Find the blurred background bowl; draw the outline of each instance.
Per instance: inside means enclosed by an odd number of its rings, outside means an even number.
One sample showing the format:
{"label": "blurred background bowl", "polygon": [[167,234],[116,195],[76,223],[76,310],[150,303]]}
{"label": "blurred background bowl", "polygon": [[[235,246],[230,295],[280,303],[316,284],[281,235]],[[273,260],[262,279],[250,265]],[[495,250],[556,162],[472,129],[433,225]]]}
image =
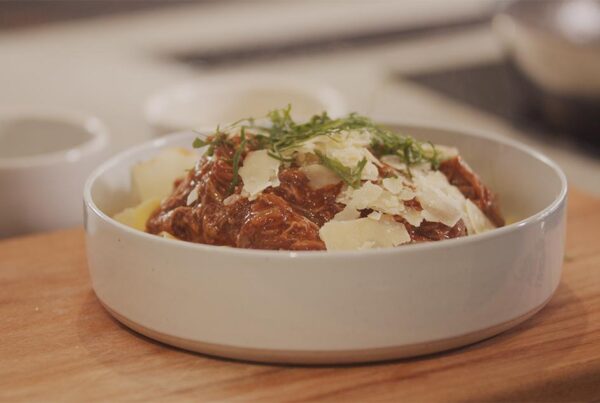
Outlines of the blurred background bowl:
{"label": "blurred background bowl", "polygon": [[504,45],[513,72],[524,100],[523,105],[532,112],[536,113],[554,128],[580,136],[596,144],[600,143],[600,50],[600,2],[596,0],[556,0],[534,1],[521,0],[507,3],[492,21],[494,29]]}
{"label": "blurred background bowl", "polygon": [[81,225],[83,216],[81,194],[85,179],[95,166],[105,157],[108,143],[108,131],[97,117],[69,110],[52,109],[12,108],[0,111],[0,238],[4,237]]}
{"label": "blurred background bowl", "polygon": [[194,129],[213,129],[218,125],[224,125],[245,117],[264,117],[270,110],[277,109],[289,104],[293,105],[292,114],[296,119],[304,119],[327,110],[331,117],[347,113],[346,103],[340,94],[331,86],[309,80],[262,74],[242,74],[233,76],[224,76],[216,78],[193,80],[167,88],[150,97],[145,104],[145,117],[156,135],[163,135],[171,132]]}

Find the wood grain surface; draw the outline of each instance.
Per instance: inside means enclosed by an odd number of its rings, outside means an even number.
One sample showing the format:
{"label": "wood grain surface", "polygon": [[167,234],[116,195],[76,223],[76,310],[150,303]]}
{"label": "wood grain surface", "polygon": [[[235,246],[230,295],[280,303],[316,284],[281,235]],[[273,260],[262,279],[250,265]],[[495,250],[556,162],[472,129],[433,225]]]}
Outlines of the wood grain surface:
{"label": "wood grain surface", "polygon": [[578,192],[570,192],[567,249],[563,278],[558,290],[548,306],[531,319],[511,331],[468,347],[420,358],[370,365],[315,367],[271,366],[223,360],[186,352],[157,343],[128,330],[109,316],[96,299],[91,289],[85,258],[83,230],[76,229],[0,241],[0,401],[124,401],[128,400],[197,401],[257,400],[262,401],[348,400],[443,401],[455,400],[494,401],[536,400],[553,401],[600,400],[600,201]]}

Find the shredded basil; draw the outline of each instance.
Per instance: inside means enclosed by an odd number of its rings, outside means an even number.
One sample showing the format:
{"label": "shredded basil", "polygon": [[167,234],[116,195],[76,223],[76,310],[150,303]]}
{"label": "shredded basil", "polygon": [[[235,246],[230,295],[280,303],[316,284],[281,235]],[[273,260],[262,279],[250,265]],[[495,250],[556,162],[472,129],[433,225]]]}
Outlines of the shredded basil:
{"label": "shredded basil", "polygon": [[349,168],[336,159],[327,156],[317,150],[316,154],[319,158],[322,164],[337,174],[345,183],[354,188],[359,188],[361,184],[361,180],[362,172],[368,160],[364,157],[355,167]]}
{"label": "shredded basil", "polygon": [[[242,119],[232,124],[223,133],[219,127],[214,135],[205,140],[198,138],[194,140],[193,147],[198,148],[208,145],[207,155],[211,156],[217,146],[224,144],[232,145],[226,133],[235,130],[240,130],[242,140],[237,147],[233,158],[234,166],[234,177],[232,181],[231,190],[239,183],[238,167],[242,151],[246,145],[246,131],[252,134],[259,149],[267,149],[270,156],[282,162],[293,162],[292,158],[284,156],[284,152],[299,146],[303,143],[319,135],[330,135],[344,131],[357,130],[367,130],[372,136],[370,148],[376,157],[381,157],[385,155],[394,155],[407,165],[407,171],[410,176],[410,166],[424,162],[429,162],[434,170],[439,168],[439,153],[431,142],[431,151],[423,148],[423,144],[411,137],[395,133],[382,126],[376,124],[369,118],[353,113],[341,118],[333,119],[325,112],[314,116],[304,123],[298,123],[291,117],[291,105],[285,108],[271,111],[261,123],[252,118]],[[321,163],[335,172],[349,185],[355,187],[360,186],[360,176],[367,162],[365,158],[354,168],[347,168],[337,160],[329,158],[321,153],[317,153]]]}

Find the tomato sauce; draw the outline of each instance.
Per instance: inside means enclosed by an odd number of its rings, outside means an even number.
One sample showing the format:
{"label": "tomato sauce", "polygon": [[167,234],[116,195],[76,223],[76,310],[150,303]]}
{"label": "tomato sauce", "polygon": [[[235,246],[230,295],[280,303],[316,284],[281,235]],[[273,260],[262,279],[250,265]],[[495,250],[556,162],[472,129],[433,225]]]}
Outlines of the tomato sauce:
{"label": "tomato sauce", "polygon": [[[212,245],[222,245],[241,248],[285,250],[324,250],[325,246],[319,237],[319,228],[343,209],[344,205],[336,202],[336,198],[342,189],[342,183],[331,185],[318,189],[311,188],[308,178],[298,167],[281,168],[279,174],[280,186],[267,189],[253,200],[240,196],[242,188],[241,182],[231,188],[234,172],[232,162],[235,144],[222,144],[215,148],[212,158],[203,157],[193,170],[189,171],[186,177],[175,182],[173,192],[147,222],[147,231],[156,234],[164,231],[182,240]],[[484,186],[476,175],[457,157],[442,163],[440,169],[452,184],[458,187],[462,193],[480,207],[493,223],[499,226],[504,224],[494,195]],[[395,216],[396,220],[405,224],[413,242],[435,241],[468,235],[465,225],[461,219],[453,228],[440,223],[423,221],[419,227],[412,226],[399,216]],[[415,199],[404,202],[409,207],[421,209],[419,202]],[[243,155],[259,146],[251,141],[246,146]],[[192,191],[197,188],[198,196],[194,199]],[[360,216],[366,216],[370,211],[362,211]]]}

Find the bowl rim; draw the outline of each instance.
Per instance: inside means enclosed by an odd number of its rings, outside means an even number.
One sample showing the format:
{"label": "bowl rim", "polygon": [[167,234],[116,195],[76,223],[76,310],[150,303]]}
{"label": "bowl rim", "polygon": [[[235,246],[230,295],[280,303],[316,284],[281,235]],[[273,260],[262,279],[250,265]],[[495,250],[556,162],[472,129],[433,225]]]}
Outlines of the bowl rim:
{"label": "bowl rim", "polygon": [[532,215],[516,222],[484,233],[450,239],[439,242],[428,242],[413,244],[408,244],[397,247],[352,251],[298,251],[250,249],[221,246],[209,245],[165,238],[144,232],[130,227],[115,220],[106,214],[94,203],[91,193],[91,189],[98,178],[107,170],[143,150],[157,149],[179,139],[202,134],[191,131],[178,132],[149,141],[130,148],[114,156],[100,165],[90,174],[85,183],[83,197],[85,206],[106,223],[116,229],[138,238],[177,248],[195,250],[206,253],[222,253],[234,256],[261,257],[273,259],[322,259],[353,258],[365,256],[373,257],[404,254],[437,249],[465,246],[501,237],[522,228],[535,225],[554,213],[566,201],[568,186],[566,176],[558,164],[540,152],[516,140],[494,136],[484,131],[476,131],[458,126],[435,125],[404,121],[381,122],[382,125],[427,130],[448,131],[471,137],[483,138],[510,147],[516,148],[543,163],[553,170],[560,181],[561,187],[557,195],[549,205]]}
{"label": "bowl rim", "polygon": [[83,141],[75,145],[60,150],[27,156],[7,158],[0,158],[0,169],[32,169],[66,163],[77,163],[90,155],[98,152],[106,148],[109,142],[109,131],[106,125],[97,116],[76,110],[51,107],[12,107],[0,109],[0,121],[24,119],[39,119],[47,121],[62,122],[76,127],[87,133],[88,137]]}

